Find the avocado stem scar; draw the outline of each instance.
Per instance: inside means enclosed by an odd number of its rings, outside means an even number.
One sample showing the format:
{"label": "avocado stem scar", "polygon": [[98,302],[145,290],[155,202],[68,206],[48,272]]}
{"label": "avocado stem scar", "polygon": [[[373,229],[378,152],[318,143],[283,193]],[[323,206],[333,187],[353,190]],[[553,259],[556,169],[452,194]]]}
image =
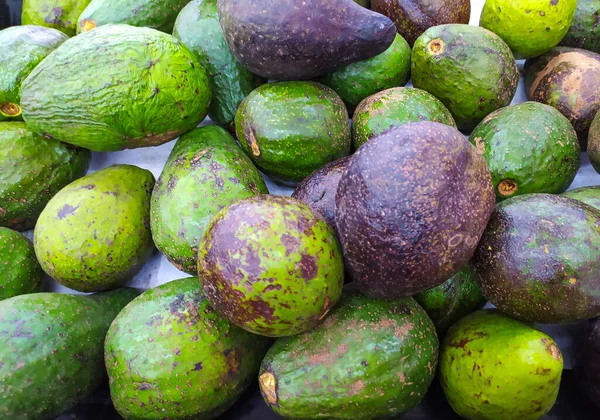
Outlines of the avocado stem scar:
{"label": "avocado stem scar", "polygon": [[259,379],[260,387],[267,399],[270,404],[277,404],[277,400],[278,400],[277,396],[276,387],[277,385],[275,376],[270,372],[267,371],[260,375]]}
{"label": "avocado stem scar", "polygon": [[508,179],[501,181],[498,185],[497,189],[501,196],[507,197],[513,195],[517,192],[518,188],[518,187],[517,183],[513,180]]}
{"label": "avocado stem scar", "polygon": [[428,51],[432,54],[435,55],[439,55],[443,53],[445,49],[445,45],[442,39],[437,38],[433,40],[428,43],[427,47]]}
{"label": "avocado stem scar", "polygon": [[6,116],[17,116],[21,114],[21,110],[20,106],[14,103],[8,103],[2,104],[0,107],[0,112]]}
{"label": "avocado stem scar", "polygon": [[95,21],[86,19],[83,20],[82,28],[82,32],[87,32],[97,27]]}

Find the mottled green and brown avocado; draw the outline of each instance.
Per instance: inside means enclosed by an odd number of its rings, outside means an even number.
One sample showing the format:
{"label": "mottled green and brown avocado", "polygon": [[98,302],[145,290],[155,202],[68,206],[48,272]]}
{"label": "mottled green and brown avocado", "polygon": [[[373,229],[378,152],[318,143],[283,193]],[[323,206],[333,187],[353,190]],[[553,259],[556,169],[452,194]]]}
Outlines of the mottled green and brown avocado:
{"label": "mottled green and brown avocado", "polygon": [[600,409],[600,317],[586,322],[582,327],[581,338],[577,344],[577,358],[575,362],[575,371],[579,387],[584,394]]}
{"label": "mottled green and brown avocado", "polygon": [[490,175],[484,160],[477,150],[455,128],[435,122],[417,122],[403,125],[378,135],[365,144],[355,153],[341,179],[337,190],[335,219],[349,271],[363,293],[372,298],[395,298],[413,295],[439,285],[455,274],[469,261],[485,228],[494,206],[495,198]]}
{"label": "mottled green and brown avocado", "polygon": [[394,301],[372,300],[357,293],[345,292],[340,301],[323,323],[312,330],[296,336],[278,339],[264,358],[259,375],[259,381],[261,392],[267,404],[278,414],[286,418],[318,419],[322,418],[359,420],[388,418],[409,410],[420,402],[435,376],[438,354],[438,341],[433,324],[421,307],[410,297]]}
{"label": "mottled green and brown avocado", "polygon": [[178,269],[196,275],[198,246],[210,221],[218,211],[237,200],[259,194],[268,194],[268,190],[261,175],[228,132],[215,125],[198,128],[185,134],[176,143],[153,190],[150,211],[152,236],[157,247]]}
{"label": "mottled green and brown avocado", "polygon": [[600,110],[598,110],[595,117],[591,123],[588,135],[588,155],[591,163],[596,172],[600,173]]}
{"label": "mottled green and brown avocado", "polygon": [[37,25],[56,29],[69,36],[76,36],[77,19],[90,2],[92,0],[23,0],[21,20],[22,25]]}
{"label": "mottled green and brown avocado", "polygon": [[210,307],[196,278],[189,278],[170,282],[147,291],[133,301],[119,314],[108,331],[105,346],[105,360],[109,378],[111,397],[117,411],[126,419],[214,419],[234,403],[255,377],[270,340],[247,332],[231,324]]}
{"label": "mottled green and brown avocado", "polygon": [[559,45],[576,48],[580,48],[600,54],[600,0],[578,0],[576,9],[573,21],[567,33],[562,40]]}
{"label": "mottled green and brown avocado", "polygon": [[113,165],[71,183],[52,198],[41,214],[34,230],[34,243],[37,257],[44,271],[64,286],[83,292],[100,291],[118,287],[132,278],[142,267],[154,250],[150,227],[150,198],[154,182],[153,173],[132,165]]}
{"label": "mottled green and brown avocado", "polygon": [[557,345],[552,338],[528,324],[515,320],[495,309],[489,309],[471,313],[451,327],[441,344],[438,377],[447,399],[455,412],[465,419],[482,420],[512,419],[535,420],[542,418],[553,406],[558,395],[563,366],[563,357]]}
{"label": "mottled green and brown avocado", "polygon": [[15,296],[31,293],[40,292],[43,285],[44,273],[39,264],[35,255],[33,244],[28,238],[17,232],[4,227],[0,227],[0,301]]}
{"label": "mottled green and brown avocado", "polygon": [[204,239],[199,248],[198,274],[205,293],[212,307],[236,325],[256,334],[275,337],[294,335],[312,328],[322,320],[336,303],[341,294],[344,278],[344,267],[342,253],[334,232],[320,215],[298,200],[282,196],[261,195],[237,201],[217,214],[207,229]]}
{"label": "mottled green and brown avocado", "polygon": [[588,186],[586,187],[582,187],[567,191],[562,194],[563,196],[577,200],[597,209],[600,210],[600,186]]}

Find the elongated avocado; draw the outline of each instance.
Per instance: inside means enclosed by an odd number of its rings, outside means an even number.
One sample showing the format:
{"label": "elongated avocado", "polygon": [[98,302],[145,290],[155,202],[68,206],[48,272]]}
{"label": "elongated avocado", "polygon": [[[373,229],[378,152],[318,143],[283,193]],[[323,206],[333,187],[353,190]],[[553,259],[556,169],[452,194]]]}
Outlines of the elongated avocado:
{"label": "elongated avocado", "polygon": [[0,266],[3,270],[0,270],[0,301],[14,296],[41,291],[44,277],[44,273],[37,260],[32,242],[26,237],[17,232],[7,228],[0,227]]}
{"label": "elongated avocado", "polygon": [[76,36],[77,19],[91,0],[23,0],[21,20],[22,25],[37,25],[56,29],[64,33],[69,36]]}
{"label": "elongated avocado", "polygon": [[600,108],[590,126],[588,140],[588,155],[591,163],[596,172],[600,173]]}
{"label": "elongated avocado", "polygon": [[576,48],[580,48],[600,54],[600,0],[578,0],[576,9],[573,21],[567,33],[562,39],[559,45]]}

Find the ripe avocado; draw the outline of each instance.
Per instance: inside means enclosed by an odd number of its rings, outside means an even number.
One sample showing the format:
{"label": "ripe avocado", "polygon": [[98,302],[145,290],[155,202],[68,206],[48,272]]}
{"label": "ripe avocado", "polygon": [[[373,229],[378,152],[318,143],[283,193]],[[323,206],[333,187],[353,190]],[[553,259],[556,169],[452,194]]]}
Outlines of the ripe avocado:
{"label": "ripe avocado", "polygon": [[267,404],[278,414],[286,418],[319,419],[350,419],[354,420],[388,418],[409,410],[420,402],[435,376],[439,345],[434,326],[421,307],[410,297],[392,301],[372,300],[355,293],[345,293],[338,304],[322,324],[312,330],[297,336],[278,339],[263,360],[259,376],[261,392]]}
{"label": "ripe avocado", "polygon": [[403,125],[378,135],[362,146],[353,156],[339,183],[336,198],[335,220],[350,273],[362,292],[370,297],[391,299],[415,294],[439,285],[458,272],[470,259],[484,230],[494,206],[495,198],[490,175],[484,160],[474,147],[454,128],[436,122],[417,122]]}
{"label": "ripe avocado", "polygon": [[64,286],[83,292],[101,291],[117,287],[127,281],[140,269],[150,256],[154,248],[151,235],[149,210],[151,193],[155,180],[149,171],[130,165],[113,165],[71,183],[52,198],[41,214],[34,232],[34,243],[37,257],[44,271]]}
{"label": "ripe avocado", "polygon": [[111,325],[106,337],[105,348],[105,360],[109,378],[111,398],[118,412],[126,419],[213,419],[233,404],[255,377],[270,340],[247,332],[231,324],[210,308],[196,278],[187,278],[170,282],[149,290],[134,300],[122,311]]}
{"label": "ripe avocado", "polygon": [[575,370],[581,391],[600,409],[600,317],[586,323],[583,327],[583,339],[579,346]]}
{"label": "ripe avocado", "polygon": [[578,0],[574,18],[569,30],[559,45],[576,48],[580,48],[600,54],[600,0]]}
{"label": "ripe avocado", "polygon": [[577,200],[597,209],[600,210],[600,186],[589,186],[587,187],[583,187],[567,191],[562,194],[562,196]]}
{"label": "ripe avocado", "polygon": [[71,37],[76,35],[77,20],[82,12],[90,2],[92,0],[23,0],[21,22],[22,25],[35,25],[52,28],[56,29]]}
{"label": "ripe avocado", "polygon": [[4,227],[0,227],[0,268],[0,301],[14,296],[31,293],[40,292],[43,283],[44,273],[36,258],[32,242],[26,237],[15,231]]}
{"label": "ripe avocado", "polygon": [[513,319],[496,310],[490,309],[475,312],[458,321],[448,332],[442,342],[438,377],[448,401],[456,413],[465,419],[482,420],[513,419],[533,420],[541,418],[552,408],[558,395],[563,366],[563,357],[557,345],[552,338],[530,325]]}
{"label": "ripe avocado", "polygon": [[243,150],[263,172],[280,182],[292,184],[297,183],[326,164],[349,154],[351,146],[350,123],[345,105],[339,96],[331,89],[321,84],[313,82],[280,82],[262,85],[245,98],[239,107],[235,119],[237,137]]}
{"label": "ripe avocado", "polygon": [[413,87],[424,89],[440,99],[453,115],[459,129],[464,130],[471,130],[486,116],[497,109],[509,105],[515,94],[519,79],[517,66],[509,47],[496,35],[482,28],[459,24],[449,24],[430,28],[418,38],[413,47],[412,63]]}
{"label": "ripe avocado", "polygon": [[600,109],[596,114],[596,115],[590,126],[588,140],[588,155],[591,163],[596,172],[600,173]]}
{"label": "ripe avocado", "polygon": [[344,271],[342,254],[334,232],[320,215],[298,200],[282,196],[261,195],[240,200],[219,212],[210,223],[199,249],[198,268],[199,277],[211,306],[234,324],[256,334],[275,337],[294,335],[312,328],[322,320],[339,299],[343,287]]}
{"label": "ripe avocado", "polygon": [[197,273],[197,262],[198,246],[212,217],[224,207],[239,199],[263,193],[268,195],[268,190],[260,174],[229,133],[219,126],[206,126],[191,131],[180,137],[173,149],[153,190],[150,211],[152,236],[157,247],[178,269],[194,275]]}
{"label": "ripe avocado", "polygon": [[580,166],[580,148],[576,133],[568,120],[554,108],[537,102],[526,102],[521,104],[502,108],[487,116],[472,132],[469,140],[482,154],[487,162],[498,201],[514,196],[533,193],[561,193],[567,190],[573,181]]}
{"label": "ripe avocado", "polygon": [[[197,126],[206,117],[211,97],[211,90],[207,75],[195,56],[181,42],[170,35],[148,28],[139,28],[126,25],[105,25],[87,33],[79,35],[65,42],[38,65],[23,83],[21,94],[23,117],[31,130],[42,135],[96,151],[114,151],[162,144]],[[56,80],[60,80],[62,88],[56,90]]]}

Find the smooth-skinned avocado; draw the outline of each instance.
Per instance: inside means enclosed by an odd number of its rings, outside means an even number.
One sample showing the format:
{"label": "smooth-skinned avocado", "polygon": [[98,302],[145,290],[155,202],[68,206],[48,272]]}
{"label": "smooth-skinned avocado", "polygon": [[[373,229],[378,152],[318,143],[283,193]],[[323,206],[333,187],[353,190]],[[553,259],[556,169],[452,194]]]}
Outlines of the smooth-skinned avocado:
{"label": "smooth-skinned avocado", "polygon": [[562,40],[559,45],[576,48],[580,48],[600,54],[600,0],[578,0],[574,18],[569,30]]}
{"label": "smooth-skinned avocado", "polygon": [[90,2],[92,0],[23,0],[22,5],[21,25],[35,25],[52,28],[56,29],[71,37],[76,35],[77,22],[78,18],[82,12]]}
{"label": "smooth-skinned avocado", "polygon": [[582,328],[581,338],[577,344],[577,356],[575,366],[576,375],[580,390],[600,409],[600,318],[596,318],[585,323]]}
{"label": "smooth-skinned avocado", "polygon": [[44,273],[39,264],[35,255],[33,244],[27,237],[15,231],[4,227],[0,227],[0,268],[0,301],[15,296],[31,293],[40,292],[43,284],[44,277]]}
{"label": "smooth-skinned avocado", "polygon": [[600,173],[600,109],[596,114],[596,115],[590,126],[588,137],[588,156],[592,165],[596,172]]}
{"label": "smooth-skinned avocado", "polygon": [[582,202],[590,206],[600,210],[600,186],[589,186],[585,187],[582,187],[567,191],[562,194],[562,196],[574,199]]}

